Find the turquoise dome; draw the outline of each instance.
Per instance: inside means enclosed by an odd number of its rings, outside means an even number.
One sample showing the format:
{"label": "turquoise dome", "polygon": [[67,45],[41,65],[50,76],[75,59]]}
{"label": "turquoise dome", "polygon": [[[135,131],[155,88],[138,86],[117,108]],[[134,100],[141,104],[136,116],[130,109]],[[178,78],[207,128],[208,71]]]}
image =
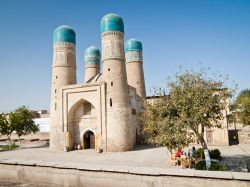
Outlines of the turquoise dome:
{"label": "turquoise dome", "polygon": [[75,44],[76,42],[76,35],[73,29],[68,26],[64,25],[61,26],[55,29],[53,37],[53,41],[54,43],[63,42],[69,42]]}
{"label": "turquoise dome", "polygon": [[85,51],[85,62],[88,64],[94,64],[99,65],[100,63],[100,50],[94,46],[92,46],[88,47]]}
{"label": "turquoise dome", "polygon": [[133,39],[129,39],[125,44],[125,52],[134,51],[142,51],[142,44],[139,40],[132,38]]}
{"label": "turquoise dome", "polygon": [[119,31],[123,33],[124,33],[124,24],[122,18],[118,15],[113,13],[109,13],[102,17],[100,25],[101,33],[109,31]]}

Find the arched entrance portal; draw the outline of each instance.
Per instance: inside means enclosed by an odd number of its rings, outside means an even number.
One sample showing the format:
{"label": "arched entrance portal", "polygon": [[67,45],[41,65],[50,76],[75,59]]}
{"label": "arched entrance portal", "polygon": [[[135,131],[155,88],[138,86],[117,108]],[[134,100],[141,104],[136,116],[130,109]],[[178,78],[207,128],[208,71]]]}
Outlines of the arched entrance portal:
{"label": "arched entrance portal", "polygon": [[97,116],[95,107],[88,101],[83,99],[81,99],[73,105],[70,110],[68,116],[68,129],[69,133],[71,136],[69,138],[70,140],[68,144],[69,150],[74,149],[74,147],[80,144],[82,148],[87,149],[91,148],[95,148],[95,131],[90,129],[96,129],[97,127]]}
{"label": "arched entrance portal", "polygon": [[95,147],[95,136],[93,132],[89,130],[88,130],[84,133],[83,138],[83,148],[86,149],[94,149]]}

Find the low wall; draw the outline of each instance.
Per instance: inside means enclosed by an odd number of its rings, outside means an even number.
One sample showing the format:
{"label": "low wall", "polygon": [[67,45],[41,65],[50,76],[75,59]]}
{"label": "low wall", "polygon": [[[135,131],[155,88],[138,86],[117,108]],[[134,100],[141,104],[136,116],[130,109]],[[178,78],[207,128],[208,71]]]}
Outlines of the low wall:
{"label": "low wall", "polygon": [[213,187],[217,186],[224,187],[250,187],[250,173],[226,172],[204,171],[200,171],[188,169],[172,169],[134,167],[116,166],[81,166],[77,167],[63,164],[47,163],[43,162],[43,163],[28,161],[19,162],[7,160],[1,160],[0,165],[0,186],[20,186],[25,184],[25,186],[50,186],[54,187],[61,186],[82,186],[86,187],[90,186],[95,187],[101,186],[106,187],[120,187],[131,186],[138,187],[136,186],[145,187],[169,187],[167,186],[175,187],[179,186],[190,187],[192,186],[197,187]]}
{"label": "low wall", "polygon": [[[34,134],[32,133],[25,136],[21,136],[21,139],[28,140],[38,139],[39,140],[49,140],[49,132],[38,132]],[[18,136],[15,134],[14,133],[11,137],[11,140],[14,141],[18,141]],[[5,136],[1,135],[0,137],[0,141],[4,141],[8,140],[7,136]]]}

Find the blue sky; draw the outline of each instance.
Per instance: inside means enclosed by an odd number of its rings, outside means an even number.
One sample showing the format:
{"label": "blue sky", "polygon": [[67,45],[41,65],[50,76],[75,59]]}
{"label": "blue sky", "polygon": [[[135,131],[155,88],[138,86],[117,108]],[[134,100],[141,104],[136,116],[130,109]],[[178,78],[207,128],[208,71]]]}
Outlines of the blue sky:
{"label": "blue sky", "polygon": [[75,30],[77,37],[77,83],[83,82],[84,72],[84,64],[83,57],[84,51],[89,45],[94,45],[100,48],[100,33],[99,24],[103,15],[110,12],[116,13],[123,17],[125,28],[125,41],[133,37],[142,41],[144,50],[144,66],[147,94],[150,95],[149,89],[153,86],[164,86],[167,76],[175,75],[181,65],[183,69],[191,69],[198,70],[201,66],[210,67],[211,71],[226,75],[237,82],[239,86],[238,91],[250,87],[249,83],[250,79],[250,1],[246,0],[148,0],[98,0],[80,1],[58,0],[0,0],[0,88],[0,111],[10,111],[21,105],[25,105],[32,109],[49,109],[50,95],[53,32],[55,28],[63,24],[69,25]]}

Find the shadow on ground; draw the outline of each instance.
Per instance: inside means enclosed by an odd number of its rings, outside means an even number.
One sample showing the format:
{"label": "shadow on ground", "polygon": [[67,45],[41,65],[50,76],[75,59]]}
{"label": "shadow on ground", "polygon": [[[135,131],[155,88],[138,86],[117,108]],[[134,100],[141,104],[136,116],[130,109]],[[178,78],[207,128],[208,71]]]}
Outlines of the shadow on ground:
{"label": "shadow on ground", "polygon": [[131,151],[139,151],[149,149],[153,149],[163,147],[163,146],[148,145],[147,145],[146,144],[142,145],[137,145],[133,148],[135,149]]}
{"label": "shadow on ground", "polygon": [[225,164],[227,168],[228,171],[245,172],[250,172],[250,155],[235,155],[231,156],[222,156],[222,158],[221,162]]}

